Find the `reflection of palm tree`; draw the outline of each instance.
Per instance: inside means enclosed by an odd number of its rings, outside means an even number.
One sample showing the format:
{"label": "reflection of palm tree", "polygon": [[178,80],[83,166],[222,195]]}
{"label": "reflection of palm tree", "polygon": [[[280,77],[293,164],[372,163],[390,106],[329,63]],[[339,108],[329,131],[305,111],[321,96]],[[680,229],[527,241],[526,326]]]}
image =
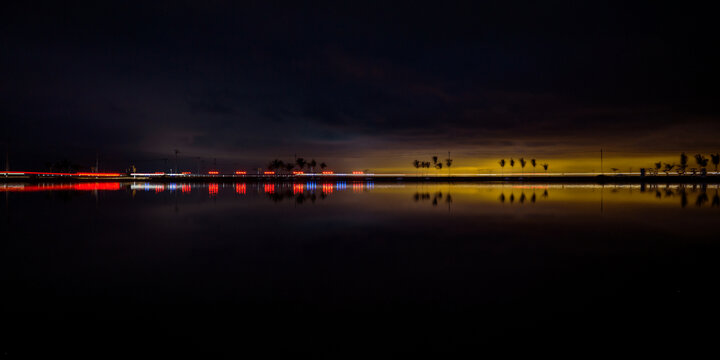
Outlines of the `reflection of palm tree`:
{"label": "reflection of palm tree", "polygon": [[712,203],[711,205],[714,207],[720,207],[720,194],[719,196],[718,191],[717,189],[713,198]]}
{"label": "reflection of palm tree", "polygon": [[696,200],[696,206],[699,207],[703,206],[705,203],[709,201],[709,199],[706,193],[705,192],[701,192],[703,193],[699,194]]}
{"label": "reflection of palm tree", "polygon": [[500,202],[504,203],[505,201],[505,197],[504,193],[501,193],[501,195],[499,197]]}
{"label": "reflection of palm tree", "polygon": [[498,162],[501,167],[501,175],[503,175],[504,171],[503,173],[504,167],[506,163],[505,159],[502,159]]}
{"label": "reflection of palm tree", "polygon": [[525,192],[522,192],[520,197],[519,200],[520,203],[524,203],[524,202],[526,198],[525,194],[523,193]]}

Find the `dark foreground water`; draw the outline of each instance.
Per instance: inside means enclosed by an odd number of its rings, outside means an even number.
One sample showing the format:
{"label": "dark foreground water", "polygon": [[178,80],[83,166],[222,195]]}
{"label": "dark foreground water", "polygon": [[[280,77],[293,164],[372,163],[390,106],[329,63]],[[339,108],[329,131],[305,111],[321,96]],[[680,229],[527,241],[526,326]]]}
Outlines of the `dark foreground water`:
{"label": "dark foreground water", "polygon": [[2,237],[2,349],[6,357],[23,357],[39,353],[102,356],[113,354],[177,354],[271,352],[286,351],[347,356],[361,354],[384,358],[398,352],[467,350],[481,355],[494,348],[505,351],[578,348],[590,353],[600,349],[632,347],[642,350],[694,349],[717,342],[720,274],[720,200],[717,186],[472,185],[390,185],[363,183],[247,184],[0,184]]}

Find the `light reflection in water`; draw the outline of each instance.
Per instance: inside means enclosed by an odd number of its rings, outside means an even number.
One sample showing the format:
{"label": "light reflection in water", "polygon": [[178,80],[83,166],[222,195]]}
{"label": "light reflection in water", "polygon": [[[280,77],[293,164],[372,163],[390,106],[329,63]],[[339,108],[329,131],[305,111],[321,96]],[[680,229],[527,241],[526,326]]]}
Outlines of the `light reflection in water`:
{"label": "light reflection in water", "polygon": [[[470,199],[474,202],[492,202],[508,205],[520,205],[553,202],[654,202],[678,204],[682,207],[720,207],[720,184],[676,184],[672,185],[656,184],[628,184],[606,185],[580,184],[402,184],[382,184],[378,189],[382,192],[397,192],[410,191],[409,195],[416,201],[428,201],[434,205],[448,201],[450,191],[458,199]],[[113,191],[126,190],[150,192],[157,194],[179,192],[186,194],[191,192],[192,187],[207,187],[209,196],[217,196],[221,185],[217,183],[205,184],[150,183],[88,182],[89,183],[47,184],[0,184],[0,192],[12,193],[54,191]],[[318,184],[314,182],[298,183],[242,183],[228,184],[235,188],[236,194],[246,195],[249,187],[260,193],[271,195],[273,201],[292,199],[299,203],[309,200],[323,199],[327,196],[350,190],[355,194],[377,189],[373,182],[353,181],[348,188],[347,182],[339,182]]]}
{"label": "light reflection in water", "polygon": [[209,184],[208,189],[209,194],[210,196],[214,196],[218,194],[219,190],[219,185],[216,183],[212,183],[214,184]]}

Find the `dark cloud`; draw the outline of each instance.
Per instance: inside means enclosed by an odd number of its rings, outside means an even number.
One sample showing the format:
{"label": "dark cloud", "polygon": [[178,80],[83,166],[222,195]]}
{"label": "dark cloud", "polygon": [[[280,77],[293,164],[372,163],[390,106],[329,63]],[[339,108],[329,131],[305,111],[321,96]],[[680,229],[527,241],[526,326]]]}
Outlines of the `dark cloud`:
{"label": "dark cloud", "polygon": [[261,166],[268,157],[302,154],[317,157],[372,157],[451,147],[473,155],[522,148],[545,153],[608,144],[628,150],[654,148],[660,151],[686,146],[706,150],[717,146],[719,78],[714,18],[708,8],[675,4],[671,8],[657,3],[489,2],[462,4],[407,2],[314,4],[264,2],[30,2],[4,6],[0,20],[0,108],[3,124],[1,141],[10,142],[17,163],[32,166],[58,155],[87,159],[97,152],[107,154],[112,166],[124,166],[130,161],[156,163],[179,147],[189,165],[218,158],[231,166]]}

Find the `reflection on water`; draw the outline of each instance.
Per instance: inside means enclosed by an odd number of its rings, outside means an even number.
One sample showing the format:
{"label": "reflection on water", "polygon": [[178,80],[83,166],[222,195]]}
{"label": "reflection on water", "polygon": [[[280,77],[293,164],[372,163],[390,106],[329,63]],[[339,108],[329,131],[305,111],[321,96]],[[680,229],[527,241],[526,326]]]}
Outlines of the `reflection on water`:
{"label": "reflection on water", "polygon": [[[552,341],[574,337],[606,339],[607,334],[628,331],[628,340],[641,333],[663,336],[703,328],[691,323],[672,323],[672,319],[706,319],[706,310],[718,307],[710,291],[720,274],[716,223],[720,210],[719,185],[450,184],[402,184],[362,182],[235,183],[150,183],[0,184],[6,202],[0,208],[3,242],[0,263],[4,270],[3,321],[7,328],[27,327],[26,334],[54,324],[78,323],[79,313],[99,321],[82,325],[103,337],[125,339],[130,333],[146,340],[174,332],[183,336],[238,339],[244,336],[204,321],[209,317],[224,323],[240,324],[265,339],[303,349],[367,337],[371,332],[421,350],[427,341],[438,341],[440,350],[454,345],[456,338],[468,343],[516,332],[534,337],[551,329]],[[326,333],[307,335],[306,326],[329,318],[339,322],[322,324]],[[133,331],[124,331],[105,319],[111,316],[133,323]],[[362,320],[374,325],[370,333],[355,324]],[[617,329],[617,324],[640,318],[634,326]],[[398,319],[394,326],[384,327],[389,318]],[[277,331],[291,327],[284,337]],[[144,326],[152,320],[159,328]]]}
{"label": "reflection on water", "polygon": [[[684,208],[693,203],[697,207],[720,207],[720,197],[717,185],[700,184],[688,185],[665,185],[651,184],[629,185],[522,185],[476,184],[444,185],[440,184],[422,185],[387,185],[381,185],[382,193],[413,190],[411,197],[416,202],[427,201],[436,207],[440,202],[451,203],[453,199],[450,189],[465,200],[478,202],[497,201],[502,204],[514,205],[533,204],[550,199],[551,193],[562,194],[557,200],[577,202],[636,201],[651,203],[653,199],[662,203],[673,202]],[[324,199],[329,195],[346,192],[359,193],[375,190],[375,184],[371,182],[357,181],[349,184],[345,182],[267,183],[130,183],[111,182],[62,184],[0,184],[0,192],[19,193],[76,191],[81,192],[114,191],[162,193],[176,193],[189,194],[194,191],[205,191],[212,199],[232,188],[236,195],[247,195],[248,193],[263,194],[269,199],[276,202],[293,199],[298,205],[308,200],[313,203],[318,199]]]}

